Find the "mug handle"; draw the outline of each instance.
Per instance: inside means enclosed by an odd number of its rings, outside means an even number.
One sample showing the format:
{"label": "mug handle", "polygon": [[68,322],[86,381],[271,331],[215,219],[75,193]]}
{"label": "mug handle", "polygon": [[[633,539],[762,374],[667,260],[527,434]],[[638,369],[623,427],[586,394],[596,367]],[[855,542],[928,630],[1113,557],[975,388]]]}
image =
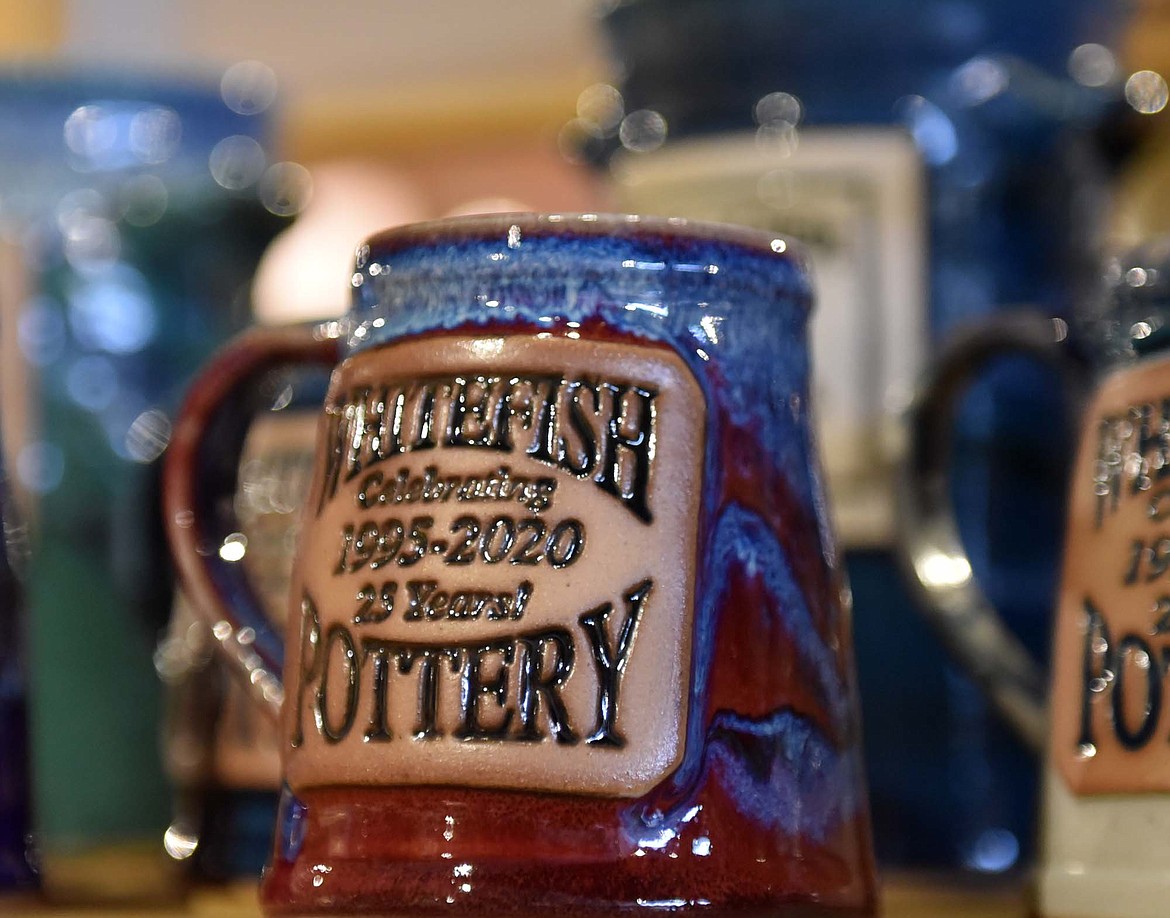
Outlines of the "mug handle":
{"label": "mug handle", "polygon": [[284,693],[280,678],[283,661],[283,636],[269,620],[240,560],[243,555],[230,546],[243,544],[237,537],[241,528],[233,510],[240,458],[251,417],[247,390],[269,372],[287,366],[313,364],[332,369],[339,360],[342,323],[333,321],[284,327],[259,327],[243,332],[218,351],[196,377],[177,416],[165,456],[162,479],[164,524],[180,581],[196,613],[209,624],[221,654],[269,714],[278,717]]}
{"label": "mug handle", "polygon": [[1039,754],[1044,745],[1047,729],[1046,692],[1048,680],[1043,668],[1009,629],[978,584],[958,530],[950,487],[951,435],[961,395],[994,358],[1011,354],[1029,356],[1054,369],[1061,377],[1073,410],[1069,416],[1078,416],[1088,390],[1088,374],[1057,335],[1057,321],[1031,310],[994,315],[956,333],[932,364],[909,413],[909,445],[897,485],[897,546],[900,560],[919,605],[944,646],[989,699],[993,707],[1028,747]]}

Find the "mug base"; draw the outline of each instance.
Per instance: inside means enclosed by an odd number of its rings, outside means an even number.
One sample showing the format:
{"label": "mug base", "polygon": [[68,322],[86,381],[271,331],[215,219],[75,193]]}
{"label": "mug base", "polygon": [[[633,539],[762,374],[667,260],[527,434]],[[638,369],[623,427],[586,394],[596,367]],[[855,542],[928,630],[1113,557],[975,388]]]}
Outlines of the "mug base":
{"label": "mug base", "polygon": [[864,820],[844,824],[828,839],[791,838],[707,802],[687,824],[638,842],[623,828],[634,801],[507,792],[423,787],[411,789],[323,788],[304,793],[296,802],[286,790],[281,814],[296,806],[297,817],[281,821],[293,829],[281,833],[261,887],[261,901],[267,915],[374,915],[415,918],[435,914],[498,918],[546,916],[590,918],[636,911],[639,915],[701,911],[705,917],[874,915],[873,869],[857,840],[864,838]]}

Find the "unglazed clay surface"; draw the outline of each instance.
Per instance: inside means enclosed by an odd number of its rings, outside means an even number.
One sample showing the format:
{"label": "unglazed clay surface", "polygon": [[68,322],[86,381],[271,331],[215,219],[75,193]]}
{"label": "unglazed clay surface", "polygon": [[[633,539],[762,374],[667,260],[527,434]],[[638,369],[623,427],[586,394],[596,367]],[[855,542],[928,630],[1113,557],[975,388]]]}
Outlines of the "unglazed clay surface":
{"label": "unglazed clay surface", "polygon": [[681,759],[690,675],[695,549],[706,417],[703,395],[691,372],[672,351],[659,347],[516,335],[417,339],[367,350],[343,363],[334,374],[318,449],[320,456],[295,572],[288,645],[285,764],[288,783],[297,792],[313,786],[441,784],[637,796],[663,779]]}

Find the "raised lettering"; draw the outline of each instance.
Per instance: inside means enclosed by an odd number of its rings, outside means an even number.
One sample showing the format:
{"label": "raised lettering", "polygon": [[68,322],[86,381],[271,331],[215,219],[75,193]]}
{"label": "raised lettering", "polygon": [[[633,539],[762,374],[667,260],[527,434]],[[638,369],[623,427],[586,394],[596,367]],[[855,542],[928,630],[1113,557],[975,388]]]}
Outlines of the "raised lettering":
{"label": "raised lettering", "polygon": [[415,739],[426,740],[438,738],[444,735],[438,725],[439,678],[439,664],[444,657],[449,661],[452,672],[459,672],[462,654],[459,648],[415,646],[402,646],[398,654],[398,667],[401,674],[408,675],[418,662],[418,718],[413,733]]}
{"label": "raised lettering", "polygon": [[[515,644],[510,639],[468,648],[462,670],[461,689],[462,724],[455,734],[458,738],[466,740],[479,740],[500,739],[505,736],[513,718],[514,710],[506,706],[509,669],[515,658]],[[482,721],[481,703],[485,695],[490,696],[503,711],[503,715],[494,726],[486,726]],[[485,659],[494,654],[500,661],[495,673],[490,676],[485,675],[484,666]]]}
{"label": "raised lettering", "polygon": [[373,708],[369,725],[366,730],[363,737],[366,742],[382,742],[391,740],[393,736],[388,720],[388,693],[390,664],[393,654],[394,646],[392,642],[367,638],[362,640],[363,660],[373,660],[372,673]]}
{"label": "raised lettering", "polygon": [[647,578],[623,596],[628,609],[615,648],[607,632],[606,624],[613,607],[608,602],[580,616],[579,620],[589,640],[598,680],[598,693],[596,705],[597,723],[586,743],[622,748],[627,742],[616,727],[621,679],[629,659],[646,598],[652,590],[653,582]]}
{"label": "raised lettering", "polygon": [[292,747],[299,747],[304,743],[303,719],[305,694],[320,665],[320,620],[315,605],[306,593],[302,596],[301,611],[300,652],[300,677],[294,728],[292,742]]}
{"label": "raised lettering", "polygon": [[[338,743],[347,736],[356,718],[360,670],[353,640],[345,626],[335,624],[327,631],[322,651],[323,665],[317,692],[316,718],[318,730],[328,743]],[[341,661],[346,673],[346,690],[344,698],[344,712],[339,725],[335,726],[330,722],[329,688],[331,667],[335,656],[332,651],[335,644],[341,649]]]}
{"label": "raised lettering", "polygon": [[575,654],[571,635],[563,629],[555,629],[534,635],[520,637],[517,642],[521,650],[518,692],[518,704],[522,729],[518,738],[530,741],[542,740],[545,736],[538,724],[539,714],[543,708],[550,732],[558,744],[575,745],[579,738],[571,726],[560,691],[572,673]]}
{"label": "raised lettering", "polygon": [[[1118,740],[1126,749],[1133,750],[1141,749],[1150,741],[1159,718],[1161,707],[1161,682],[1163,671],[1159,661],[1155,660],[1148,644],[1143,638],[1131,634],[1125,636],[1118,644],[1116,655],[1116,668],[1111,700],[1111,711],[1113,727]],[[1128,661],[1132,661],[1137,670],[1145,673],[1145,700],[1141,708],[1141,716],[1136,728],[1131,730],[1127,722],[1125,700],[1127,681]]]}

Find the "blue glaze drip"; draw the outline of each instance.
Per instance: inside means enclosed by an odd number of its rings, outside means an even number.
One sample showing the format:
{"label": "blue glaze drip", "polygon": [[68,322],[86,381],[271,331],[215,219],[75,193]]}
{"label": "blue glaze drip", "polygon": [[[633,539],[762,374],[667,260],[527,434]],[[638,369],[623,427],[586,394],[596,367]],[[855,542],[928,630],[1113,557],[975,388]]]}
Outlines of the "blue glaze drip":
{"label": "blue glaze drip", "polygon": [[[812,832],[819,841],[830,827],[855,814],[858,803],[855,794],[860,772],[856,748],[836,749],[813,723],[786,709],[758,721],[719,711],[708,726],[702,717],[689,718],[685,760],[670,782],[682,792],[665,813],[652,803],[629,814],[624,824],[628,839],[637,846],[665,831],[678,832],[691,805],[685,789],[697,785],[712,766],[742,813],[792,834]],[[724,510],[713,529],[707,569],[714,573],[696,610],[691,711],[705,711],[719,612],[735,571],[762,579],[780,625],[789,641],[785,649],[799,657],[816,679],[816,690],[838,735],[851,736],[849,697],[834,656],[821,637],[782,546],[758,514],[733,503]],[[771,771],[760,772],[769,753],[776,763]],[[736,735],[756,737],[751,743]]]}
{"label": "blue glaze drip", "polygon": [[[731,570],[738,568],[751,577],[761,577],[774,606],[781,626],[791,642],[786,648],[799,657],[816,677],[816,694],[829,714],[834,730],[846,733],[850,717],[849,699],[839,673],[835,654],[825,643],[814,623],[804,595],[793,574],[792,567],[781,545],[767,525],[756,514],[732,503],[721,515],[712,539],[712,570],[716,572],[717,580],[707,592],[697,635],[701,645],[708,648],[713,645],[718,603],[729,586]],[[708,653],[695,681],[696,685],[706,685]]]}
{"label": "blue glaze drip", "polygon": [[790,835],[823,842],[836,826],[853,814],[858,804],[854,792],[858,777],[849,756],[839,753],[809,721],[789,711],[780,711],[758,721],[725,712],[717,714],[709,731],[708,764],[746,817]]}
{"label": "blue glaze drip", "polygon": [[308,809],[293,793],[286,784],[282,788],[277,815],[276,853],[281,860],[291,863],[299,856],[304,840]]}

